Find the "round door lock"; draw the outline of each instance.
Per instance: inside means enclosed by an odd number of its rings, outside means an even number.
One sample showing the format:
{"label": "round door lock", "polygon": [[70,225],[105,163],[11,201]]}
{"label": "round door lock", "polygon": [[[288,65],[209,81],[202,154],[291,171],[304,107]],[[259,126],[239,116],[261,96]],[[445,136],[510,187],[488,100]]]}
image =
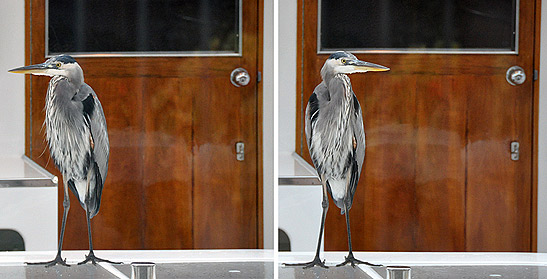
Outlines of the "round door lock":
{"label": "round door lock", "polygon": [[512,66],[507,70],[506,75],[506,79],[509,84],[516,86],[516,85],[520,85],[524,83],[526,79],[526,75],[523,68],[522,68],[518,66]]}
{"label": "round door lock", "polygon": [[248,85],[250,81],[250,76],[248,72],[243,68],[237,68],[232,71],[230,79],[232,84],[237,87],[240,87]]}

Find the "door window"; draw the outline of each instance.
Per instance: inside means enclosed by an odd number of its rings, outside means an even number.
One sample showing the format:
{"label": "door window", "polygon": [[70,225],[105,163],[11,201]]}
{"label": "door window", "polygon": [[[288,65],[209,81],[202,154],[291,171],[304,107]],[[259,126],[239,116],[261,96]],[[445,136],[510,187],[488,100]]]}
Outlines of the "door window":
{"label": "door window", "polygon": [[134,56],[159,56],[212,55],[239,56],[241,52],[241,0],[214,0],[192,1],[167,0],[163,1],[151,0],[134,0],[130,1],[120,0],[103,1],[67,0],[48,0],[46,15],[46,57],[62,53],[74,55],[111,54]]}
{"label": "door window", "polygon": [[354,52],[398,52],[455,53],[459,52],[468,53],[472,52],[485,53],[518,53],[518,12],[519,0],[445,0],[441,1],[379,0],[366,1],[344,0],[320,0],[319,6],[318,49],[319,53],[326,53],[341,49],[350,50]]}

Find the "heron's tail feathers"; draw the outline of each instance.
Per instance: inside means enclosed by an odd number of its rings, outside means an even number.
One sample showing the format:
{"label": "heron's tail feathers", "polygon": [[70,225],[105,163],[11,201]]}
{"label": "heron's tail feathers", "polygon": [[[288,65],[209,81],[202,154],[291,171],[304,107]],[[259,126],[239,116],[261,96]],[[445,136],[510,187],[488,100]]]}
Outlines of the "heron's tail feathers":
{"label": "heron's tail feathers", "polygon": [[103,182],[102,178],[100,174],[99,168],[96,162],[93,162],[93,169],[90,175],[92,176],[90,182],[90,194],[91,196],[89,202],[90,218],[92,218],[98,214],[100,206],[103,187]]}
{"label": "heron's tail feathers", "polygon": [[[341,209],[341,215],[344,215],[345,213],[344,201],[342,200],[338,203],[335,204]],[[351,209],[352,203],[351,203],[347,205],[348,212]]]}
{"label": "heron's tail feathers", "polygon": [[100,206],[102,192],[103,186],[103,181],[100,175],[99,169],[97,164],[94,161],[88,175],[90,175],[89,194],[88,197],[86,192],[87,188],[87,180],[79,180],[75,181],[71,178],[68,182],[69,188],[78,199],[81,205],[84,210],[89,210],[91,219],[98,213]]}
{"label": "heron's tail feathers", "polygon": [[344,188],[345,188],[346,182],[343,180],[327,180],[327,190],[330,195],[334,201],[335,205],[341,209],[341,215],[345,214],[345,209],[344,211],[345,205],[345,201],[349,198],[347,208],[350,209],[353,201],[352,197],[349,197],[347,195]]}

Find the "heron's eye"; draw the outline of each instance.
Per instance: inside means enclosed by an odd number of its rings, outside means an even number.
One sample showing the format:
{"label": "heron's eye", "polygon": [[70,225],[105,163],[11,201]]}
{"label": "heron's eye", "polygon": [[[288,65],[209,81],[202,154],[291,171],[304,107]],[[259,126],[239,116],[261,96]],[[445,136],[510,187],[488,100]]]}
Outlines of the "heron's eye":
{"label": "heron's eye", "polygon": [[346,59],[341,59],[341,63],[343,64],[346,64]]}
{"label": "heron's eye", "polygon": [[57,62],[56,65],[57,68],[60,68],[62,64],[59,62]]}

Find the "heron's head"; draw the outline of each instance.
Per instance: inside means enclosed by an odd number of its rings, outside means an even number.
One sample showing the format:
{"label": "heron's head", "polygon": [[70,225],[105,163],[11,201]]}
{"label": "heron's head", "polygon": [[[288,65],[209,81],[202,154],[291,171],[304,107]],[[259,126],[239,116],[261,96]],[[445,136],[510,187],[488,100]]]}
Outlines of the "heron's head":
{"label": "heron's head", "polygon": [[372,63],[359,60],[356,56],[348,52],[344,51],[339,51],[330,55],[326,61],[321,71],[322,76],[324,77],[328,75],[344,74],[363,73],[371,71],[386,71],[391,70],[387,67],[383,66]]}
{"label": "heron's head", "polygon": [[51,58],[47,60],[43,63],[26,66],[13,69],[9,70],[9,72],[16,73],[20,73],[37,75],[52,76],[62,76],[66,77],[70,79],[77,79],[81,78],[83,81],[83,73],[81,68],[74,58],[68,55],[59,55]]}

